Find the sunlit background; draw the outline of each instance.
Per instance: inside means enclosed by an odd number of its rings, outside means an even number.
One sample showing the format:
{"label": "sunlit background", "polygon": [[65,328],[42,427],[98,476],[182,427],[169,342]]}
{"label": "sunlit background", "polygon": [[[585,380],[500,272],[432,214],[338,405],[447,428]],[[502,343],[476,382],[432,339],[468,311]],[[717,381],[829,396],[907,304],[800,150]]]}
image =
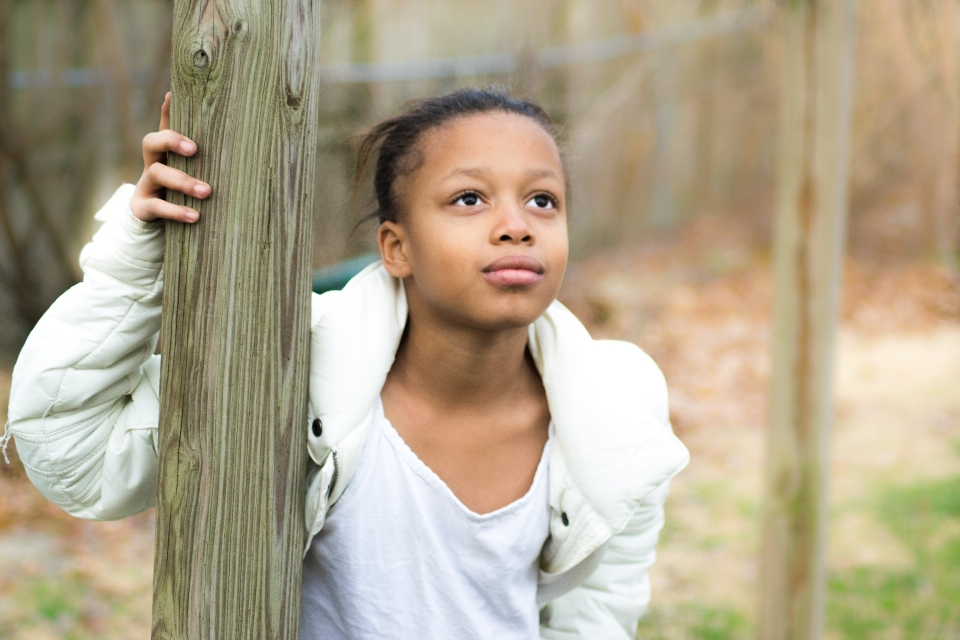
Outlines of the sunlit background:
{"label": "sunlit background", "polygon": [[[328,265],[372,249],[373,227],[355,225],[370,208],[366,193],[351,197],[356,137],[367,126],[398,111],[407,101],[467,86],[503,85],[541,103],[562,126],[574,206],[570,218],[574,258],[561,297],[597,336],[630,339],[651,353],[668,375],[674,428],[692,451],[693,463],[675,482],[657,564],[652,572],[653,601],[639,629],[643,638],[749,639],[756,634],[761,501],[770,368],[771,255],[783,36],[779,2],[756,0],[324,0],[315,265]],[[960,278],[957,273],[960,168],[960,4],[956,0],[860,0],[853,94],[848,232],[839,345],[828,554],[827,634],[829,638],[960,639]],[[139,139],[156,126],[169,75],[172,3],[166,0],[0,0],[0,417],[3,421],[11,368],[25,335],[55,297],[78,279],[77,254],[94,230],[93,213],[122,181],[136,181],[142,168]],[[29,484],[11,442],[8,465],[0,463],[0,639],[148,637],[154,539],[152,512],[113,524],[76,521],[46,502]]]}

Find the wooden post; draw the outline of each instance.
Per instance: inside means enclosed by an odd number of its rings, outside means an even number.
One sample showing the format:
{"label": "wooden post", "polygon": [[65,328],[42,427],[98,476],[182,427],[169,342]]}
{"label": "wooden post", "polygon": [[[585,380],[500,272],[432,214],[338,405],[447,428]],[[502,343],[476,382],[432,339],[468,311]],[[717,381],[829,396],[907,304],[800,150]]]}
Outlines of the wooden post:
{"label": "wooden post", "polygon": [[171,163],[214,185],[208,202],[189,201],[202,212],[200,222],[192,226],[168,223],[166,237],[157,526],[152,638],[177,640],[298,639],[304,515],[312,228],[317,106],[320,1],[303,0],[176,0],[174,7],[171,125],[200,144],[198,157],[186,160],[171,154]]}
{"label": "wooden post", "polygon": [[846,214],[853,47],[855,28],[855,0],[790,0],[782,5],[785,34],[775,238],[775,282],[771,418],[761,564],[761,613],[760,636],[763,640],[810,640],[821,637],[823,627],[825,531],[830,436],[833,413],[833,366]]}

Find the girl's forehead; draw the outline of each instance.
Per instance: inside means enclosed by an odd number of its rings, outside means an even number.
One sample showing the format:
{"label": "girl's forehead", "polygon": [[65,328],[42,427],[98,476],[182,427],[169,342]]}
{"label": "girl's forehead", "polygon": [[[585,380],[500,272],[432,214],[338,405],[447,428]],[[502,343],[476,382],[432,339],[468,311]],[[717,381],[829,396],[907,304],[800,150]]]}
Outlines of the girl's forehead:
{"label": "girl's forehead", "polygon": [[512,112],[498,111],[488,111],[457,116],[425,131],[425,137],[434,137],[448,135],[468,135],[472,134],[489,135],[529,135],[543,138],[556,144],[552,136],[539,122],[528,116]]}
{"label": "girl's forehead", "polygon": [[554,171],[562,175],[563,165],[558,146],[552,135],[534,119],[523,115],[503,112],[485,112],[456,118],[426,132],[418,146],[421,153],[421,168],[431,167],[439,169],[441,165],[457,164],[482,159],[494,161],[499,165],[533,162],[553,167]]}

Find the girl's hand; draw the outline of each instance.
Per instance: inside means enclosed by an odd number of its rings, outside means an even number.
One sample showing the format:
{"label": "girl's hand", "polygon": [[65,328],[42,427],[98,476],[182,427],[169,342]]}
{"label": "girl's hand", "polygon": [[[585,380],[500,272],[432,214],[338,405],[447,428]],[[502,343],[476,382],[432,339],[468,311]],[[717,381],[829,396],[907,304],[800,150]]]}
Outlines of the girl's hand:
{"label": "girl's hand", "polygon": [[167,153],[171,152],[186,156],[193,156],[197,151],[197,145],[186,137],[169,129],[169,115],[171,94],[167,92],[161,111],[159,131],[146,135],[142,144],[144,163],[144,171],[137,185],[130,205],[134,216],[143,221],[147,222],[159,219],[167,219],[187,223],[192,223],[198,221],[199,215],[195,209],[170,203],[164,200],[165,190],[172,189],[194,198],[205,199],[213,192],[209,185],[192,177],[181,171],[166,165]]}

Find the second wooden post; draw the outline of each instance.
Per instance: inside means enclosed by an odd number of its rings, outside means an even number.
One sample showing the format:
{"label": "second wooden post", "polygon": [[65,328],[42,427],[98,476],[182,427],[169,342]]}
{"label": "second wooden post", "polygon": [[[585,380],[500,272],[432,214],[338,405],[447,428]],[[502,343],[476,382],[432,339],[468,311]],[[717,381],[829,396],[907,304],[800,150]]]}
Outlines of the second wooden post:
{"label": "second wooden post", "polygon": [[761,640],[814,640],[822,636],[825,580],[824,567],[830,435],[833,417],[833,373],[839,291],[845,233],[855,11],[855,0],[788,0],[783,2],[784,40],[775,243],[775,281],[772,392],[761,568]]}
{"label": "second wooden post", "polygon": [[194,226],[167,225],[162,353],[157,530],[152,638],[181,640],[298,639],[301,559],[304,542],[305,447],[309,337],[314,166],[318,94],[319,0],[175,0],[172,73],[172,127],[198,142],[200,151],[194,159],[172,157],[170,162],[214,186],[210,200],[192,203],[202,215]]}

